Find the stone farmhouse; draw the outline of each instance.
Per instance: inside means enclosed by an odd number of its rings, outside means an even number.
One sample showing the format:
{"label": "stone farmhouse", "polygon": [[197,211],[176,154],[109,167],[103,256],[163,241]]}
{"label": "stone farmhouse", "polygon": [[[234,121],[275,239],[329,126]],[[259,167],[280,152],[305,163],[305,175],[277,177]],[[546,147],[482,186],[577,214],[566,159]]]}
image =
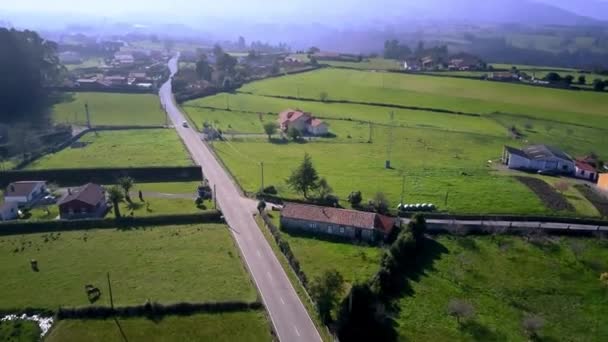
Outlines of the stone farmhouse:
{"label": "stone farmhouse", "polygon": [[291,128],[295,128],[304,135],[321,136],[329,134],[329,126],[323,121],[314,117],[310,113],[306,113],[298,110],[289,109],[279,113],[279,127],[283,132],[287,132]]}

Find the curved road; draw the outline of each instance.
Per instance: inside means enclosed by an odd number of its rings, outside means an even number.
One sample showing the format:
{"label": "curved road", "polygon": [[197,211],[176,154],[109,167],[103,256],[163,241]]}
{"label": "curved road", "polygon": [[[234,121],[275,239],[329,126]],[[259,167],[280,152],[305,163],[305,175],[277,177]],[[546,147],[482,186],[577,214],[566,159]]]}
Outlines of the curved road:
{"label": "curved road", "polygon": [[[202,166],[205,177],[209,180],[212,186],[216,186],[218,203],[235,239],[248,268],[261,295],[279,339],[283,341],[321,341],[321,337],[279,262],[259,228],[253,217],[255,206],[251,206],[251,200],[242,198],[236,186],[209,149],[201,140],[199,134],[190,128],[182,127],[182,123],[186,120],[174,100],[170,79],[161,87],[159,95],[162,103],[173,124],[187,147],[195,163]],[[168,61],[172,76],[177,72],[179,55]],[[251,167],[256,168],[257,164]]]}

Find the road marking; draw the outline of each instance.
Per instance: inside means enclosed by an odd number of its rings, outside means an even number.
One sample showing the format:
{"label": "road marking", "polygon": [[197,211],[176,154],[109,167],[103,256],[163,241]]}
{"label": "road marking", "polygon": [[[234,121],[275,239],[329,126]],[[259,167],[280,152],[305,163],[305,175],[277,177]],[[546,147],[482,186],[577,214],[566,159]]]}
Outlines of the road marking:
{"label": "road marking", "polygon": [[285,305],[285,303],[282,297],[280,297],[280,300],[283,305]]}
{"label": "road marking", "polygon": [[297,336],[300,337],[301,336],[296,326],[293,326]]}

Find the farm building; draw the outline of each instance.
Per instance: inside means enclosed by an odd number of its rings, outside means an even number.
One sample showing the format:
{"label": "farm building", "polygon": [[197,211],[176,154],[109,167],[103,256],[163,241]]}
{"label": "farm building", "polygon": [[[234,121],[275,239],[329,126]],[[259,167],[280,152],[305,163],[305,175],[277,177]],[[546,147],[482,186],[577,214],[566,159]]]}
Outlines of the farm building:
{"label": "farm building", "polygon": [[279,125],[281,130],[286,132],[289,128],[295,128],[303,134],[307,134],[315,136],[320,136],[328,134],[329,128],[327,124],[323,121],[313,117],[310,113],[306,113],[298,110],[287,109],[289,110],[284,111],[279,114]]}
{"label": "farm building", "polygon": [[370,242],[382,240],[391,232],[395,225],[395,219],[374,213],[309,205],[289,203],[284,206],[281,212],[281,227],[284,229],[298,230],[321,235],[333,235],[352,239],[370,241]]}
{"label": "farm building", "polygon": [[107,203],[105,195],[105,190],[100,185],[89,183],[76,189],[69,189],[67,194],[58,202],[59,210],[61,219],[73,219],[92,218],[103,217],[107,210]]}
{"label": "farm building", "polygon": [[520,150],[506,145],[503,152],[502,162],[511,169],[515,169],[548,172],[552,172],[569,175],[575,173],[575,164],[571,157],[562,151],[550,146],[542,145],[532,145]]}
{"label": "farm building", "polygon": [[46,185],[46,181],[21,181],[10,183],[5,190],[4,197],[5,202],[16,202],[21,207],[26,207],[33,204],[47,193]]}
{"label": "farm building", "polygon": [[577,160],[575,163],[575,176],[576,178],[585,179],[593,182],[596,181],[597,177],[597,171],[591,164],[581,161]]}
{"label": "farm building", "polygon": [[0,203],[0,221],[6,221],[15,219],[18,215],[18,204],[15,202],[3,202],[5,203]]}

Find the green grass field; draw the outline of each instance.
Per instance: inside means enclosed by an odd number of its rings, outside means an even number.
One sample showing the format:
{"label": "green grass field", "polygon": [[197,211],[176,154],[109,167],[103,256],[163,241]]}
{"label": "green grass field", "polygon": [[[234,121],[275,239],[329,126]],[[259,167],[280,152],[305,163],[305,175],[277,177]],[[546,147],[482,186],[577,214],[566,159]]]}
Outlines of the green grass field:
{"label": "green grass field", "polygon": [[69,320],[59,321],[53,329],[44,340],[49,342],[112,341],[224,341],[252,341],[267,342],[272,340],[269,323],[262,311],[249,311],[245,312],[208,314],[200,314],[182,317],[172,316],[166,317],[157,322],[142,318],[127,319],[87,320]]}
{"label": "green grass field", "polygon": [[103,66],[105,64],[103,60],[103,58],[97,57],[92,57],[87,59],[86,59],[80,64],[67,64],[66,67],[68,71],[73,71],[79,69],[83,69],[97,67]]}
{"label": "green grass field", "polygon": [[125,94],[88,92],[86,93],[69,93],[65,94],[65,101],[54,106],[53,111],[53,120],[57,123],[66,123],[86,126],[87,120],[85,106],[88,102],[91,121],[92,126],[121,126],[132,125],[136,126],[157,125],[164,125],[166,121],[166,115],[160,106],[159,98],[155,95],[149,94]]}
{"label": "green grass field", "polygon": [[429,76],[332,69],[325,69],[307,73],[255,82],[246,85],[240,90],[260,95],[272,95],[295,96],[318,99],[320,92],[327,91],[330,100],[344,100],[424,107],[483,114],[498,112],[532,116],[537,118],[577,124],[583,122],[591,126],[608,127],[608,116],[604,108],[608,107],[608,94],[592,92],[576,92],[565,90],[536,87],[523,87],[522,85],[493,82],[453,78],[438,78]]}
{"label": "green grass field", "polygon": [[54,169],[77,168],[122,167],[155,166],[182,166],[193,165],[180,139],[174,130],[166,129],[145,129],[141,130],[105,131],[89,133],[82,137],[79,141],[85,143],[86,147],[78,148],[69,147],[56,153],[46,155],[30,164],[27,169]]}
{"label": "green grass field", "polygon": [[360,62],[354,62],[332,61],[319,61],[320,64],[325,64],[329,65],[333,67],[342,67],[358,69],[365,70],[399,70],[403,69],[403,64],[397,60],[393,60],[381,58],[369,58],[371,59],[364,60]]}
{"label": "green grass field", "polygon": [[[242,264],[227,227],[215,224],[201,224],[197,225],[148,228],[143,227],[130,230],[96,230],[0,237],[0,269],[3,275],[0,290],[3,294],[0,299],[0,310],[16,310],[28,307],[56,310],[59,306],[82,306],[90,305],[83,287],[88,283],[101,288],[102,294],[96,305],[109,305],[106,275],[110,271],[115,305],[138,305],[148,300],[164,303],[187,301],[194,302],[240,300],[251,301],[256,300],[256,293]],[[30,266],[30,259],[37,259],[40,272],[34,272]]]}
{"label": "green grass field", "polygon": [[[540,316],[545,320],[545,327],[541,333],[542,340],[599,341],[608,339],[607,313],[608,287],[600,282],[599,275],[608,269],[606,242],[588,239],[554,238],[537,246],[520,238],[508,237],[493,238],[489,237],[442,237],[437,241],[447,250],[419,280],[412,282],[414,295],[402,298],[400,302],[401,314],[397,320],[399,325],[398,330],[402,340],[462,340],[507,341],[526,340],[522,327],[522,318],[528,313]],[[454,298],[467,300],[473,304],[476,314],[472,322],[461,327],[446,312],[449,301]],[[578,256],[573,251],[575,247],[582,250]]]}

